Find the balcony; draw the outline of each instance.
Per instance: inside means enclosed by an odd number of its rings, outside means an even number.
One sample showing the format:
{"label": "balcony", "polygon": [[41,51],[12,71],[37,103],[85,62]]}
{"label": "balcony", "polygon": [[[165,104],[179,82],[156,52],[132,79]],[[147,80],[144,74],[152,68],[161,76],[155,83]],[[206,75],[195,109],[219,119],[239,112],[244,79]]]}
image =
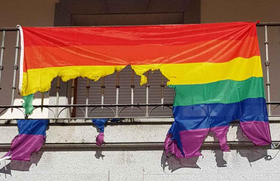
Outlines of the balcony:
{"label": "balcony", "polygon": [[[148,82],[145,86],[140,86],[140,79],[129,66],[120,72],[114,74],[103,78],[96,82],[86,79],[80,78],[66,82],[62,82],[58,77],[52,83],[52,87],[49,92],[41,93],[36,93],[33,103],[35,109],[28,118],[34,119],[46,118],[57,121],[64,121],[79,120],[86,121],[95,118],[121,118],[130,122],[140,119],[148,120],[151,118],[171,121],[167,118],[172,118],[172,106],[174,94],[174,90],[166,86],[167,79],[158,71],[145,73],[148,78]],[[0,93],[1,97],[0,108],[0,120],[11,120],[22,119],[26,117],[22,105],[23,101],[19,95],[18,90],[18,70],[20,54],[19,33],[18,28],[0,28],[1,35],[0,68]],[[264,77],[266,89],[269,120],[274,121],[279,120],[279,103],[280,105],[277,78],[278,74],[277,70],[279,53],[277,51],[280,47],[276,33],[279,29],[280,23],[262,23],[258,25],[258,34],[263,64]]]}

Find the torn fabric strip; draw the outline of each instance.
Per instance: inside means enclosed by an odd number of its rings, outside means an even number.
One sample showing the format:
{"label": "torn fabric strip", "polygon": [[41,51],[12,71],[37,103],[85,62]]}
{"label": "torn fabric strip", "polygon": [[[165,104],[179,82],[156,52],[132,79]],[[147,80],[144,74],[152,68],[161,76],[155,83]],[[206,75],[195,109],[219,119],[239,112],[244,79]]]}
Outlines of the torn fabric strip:
{"label": "torn fabric strip", "polygon": [[30,161],[31,154],[34,152],[38,152],[42,146],[45,142],[46,136],[46,131],[49,121],[49,120],[42,119],[44,120],[35,120],[29,119],[31,120],[17,120],[17,124],[19,132],[19,134],[12,140],[11,147],[9,151],[5,156],[10,156],[11,160],[15,160]]}
{"label": "torn fabric strip", "polygon": [[97,146],[101,146],[104,142],[104,131],[105,125],[109,119],[105,118],[98,118],[96,119],[92,119],[92,121],[95,126],[98,130],[99,133],[96,138],[96,144]]}

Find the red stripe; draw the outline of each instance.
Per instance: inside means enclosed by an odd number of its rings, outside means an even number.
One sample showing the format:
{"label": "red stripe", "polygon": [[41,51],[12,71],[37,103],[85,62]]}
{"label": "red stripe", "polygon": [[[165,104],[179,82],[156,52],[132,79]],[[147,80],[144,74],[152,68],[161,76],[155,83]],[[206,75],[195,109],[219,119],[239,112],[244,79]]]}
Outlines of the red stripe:
{"label": "red stripe", "polygon": [[147,26],[112,27],[79,27],[75,28],[55,27],[47,27],[35,28],[23,27],[24,37],[24,41],[25,47],[32,46],[62,46],[85,45],[137,45],[148,44],[171,45],[181,45],[190,44],[202,41],[221,40],[242,40],[247,36],[256,37],[255,23],[237,22],[239,23],[220,23],[208,24],[186,25],[169,25]]}

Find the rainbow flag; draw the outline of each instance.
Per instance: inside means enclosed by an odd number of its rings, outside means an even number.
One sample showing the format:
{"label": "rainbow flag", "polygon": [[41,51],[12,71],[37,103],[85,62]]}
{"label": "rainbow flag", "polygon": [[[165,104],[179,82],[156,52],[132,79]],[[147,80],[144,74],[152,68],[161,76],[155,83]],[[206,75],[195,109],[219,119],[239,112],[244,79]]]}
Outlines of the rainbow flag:
{"label": "rainbow flag", "polygon": [[199,150],[202,143],[208,132],[213,131],[220,142],[222,150],[227,151],[226,138],[229,123],[234,120],[240,120],[242,131],[257,145],[263,145],[271,142],[267,116],[263,84],[263,77],[255,23],[242,22],[224,23],[189,25],[167,25],[145,26],[108,27],[20,27],[21,37],[21,45],[20,92],[24,97],[39,91],[44,92],[49,90],[53,79],[58,76],[64,81],[78,77],[86,77],[95,81],[105,76],[121,70],[129,64],[137,75],[141,76],[141,84],[146,83],[147,79],[143,74],[150,70],[159,70],[169,80],[168,85],[174,88],[176,93],[173,111],[175,120],[167,136],[165,146],[166,152],[170,152],[180,157],[190,157],[200,155]]}

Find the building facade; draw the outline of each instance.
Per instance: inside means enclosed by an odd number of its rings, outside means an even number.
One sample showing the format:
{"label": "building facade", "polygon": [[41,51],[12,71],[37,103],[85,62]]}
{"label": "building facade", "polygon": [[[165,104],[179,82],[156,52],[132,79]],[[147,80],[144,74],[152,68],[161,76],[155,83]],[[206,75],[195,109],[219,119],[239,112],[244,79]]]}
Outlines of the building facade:
{"label": "building facade", "polygon": [[[19,162],[7,163],[1,163],[0,179],[6,180],[136,180],[264,180],[278,180],[279,151],[278,144],[280,137],[279,111],[278,104],[268,104],[271,133],[273,143],[272,147],[259,148],[252,146],[242,134],[237,124],[232,125],[228,134],[228,141],[231,147],[231,152],[222,153],[212,135],[208,136],[202,149],[202,157],[187,160],[183,159],[168,158],[164,157],[162,144],[173,119],[171,109],[174,94],[173,90],[161,85],[166,83],[166,79],[158,72],[149,73],[150,87],[139,85],[139,78],[127,67],[119,75],[114,74],[98,82],[94,82],[79,78],[75,81],[63,82],[58,79],[54,80],[51,90],[44,94],[36,93],[34,103],[37,107],[29,118],[48,118],[52,120],[47,133],[47,139],[44,148],[38,153],[33,155],[30,163]],[[227,22],[239,21],[268,22],[267,26],[257,26],[267,97],[267,102],[276,102],[280,99],[278,79],[280,38],[279,34],[280,26],[271,26],[273,22],[280,22],[280,16],[276,13],[280,3],[276,0],[263,1],[259,0],[233,1],[211,0],[133,0],[117,1],[109,0],[99,1],[82,0],[78,1],[70,0],[27,0],[2,1],[0,8],[0,27],[8,27],[15,28],[17,24],[24,26],[90,26],[176,24]],[[16,44],[17,30],[5,31],[5,47],[2,62],[0,100],[1,110],[0,121],[0,156],[4,155],[8,150],[11,141],[17,134],[16,119],[25,118],[21,108],[13,107],[22,104],[22,100],[18,93],[18,71],[14,68],[17,61],[16,53],[17,49]],[[95,146],[96,129],[91,125],[90,117],[124,117],[122,124],[108,124],[105,129],[105,146],[101,148]],[[76,104],[84,105],[102,103],[103,98],[105,104],[131,104],[131,99],[136,104],[151,104],[137,108],[127,108],[117,114],[115,109],[123,109],[115,106],[110,109],[84,107],[66,107],[63,105]],[[133,99],[131,93],[131,85],[135,85]],[[120,88],[117,92],[117,83]],[[54,105],[59,107],[46,107]]]}

